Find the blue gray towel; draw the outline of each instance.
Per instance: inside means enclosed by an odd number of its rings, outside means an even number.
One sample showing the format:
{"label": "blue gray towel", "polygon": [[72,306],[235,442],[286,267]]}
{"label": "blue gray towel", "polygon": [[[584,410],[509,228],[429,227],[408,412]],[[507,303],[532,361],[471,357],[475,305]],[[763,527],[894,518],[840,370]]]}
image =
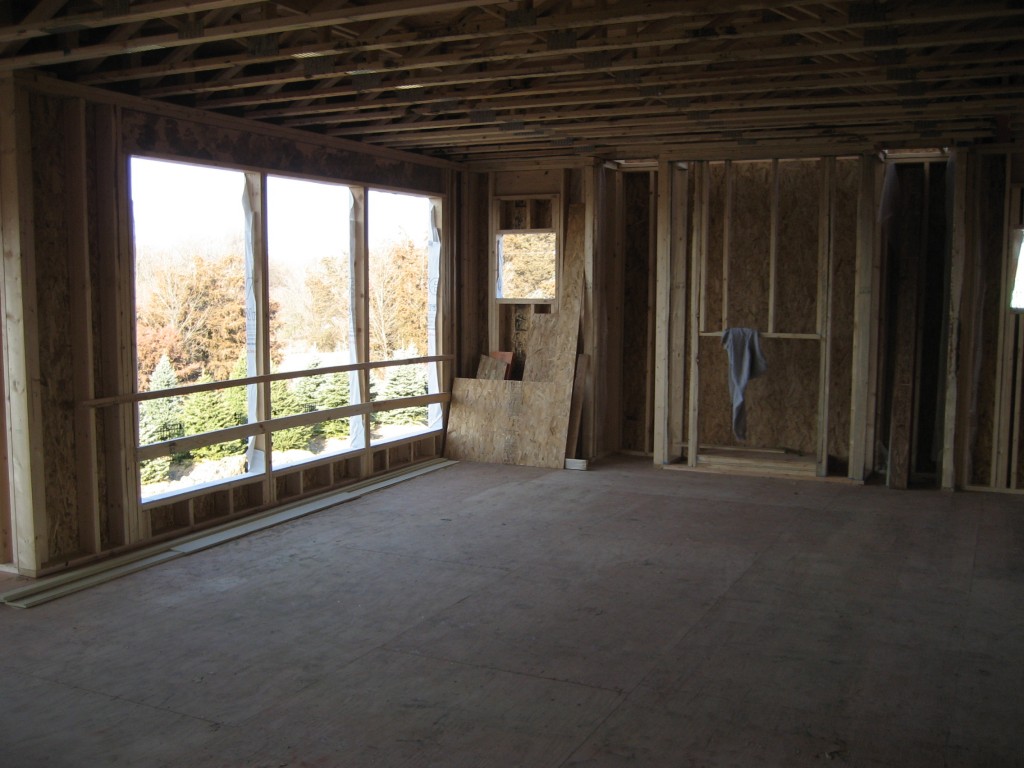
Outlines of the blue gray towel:
{"label": "blue gray towel", "polygon": [[723,331],[722,344],[727,353],[729,365],[729,388],[732,405],[733,431],[736,438],[745,441],[747,428],[744,392],[749,381],[765,373],[767,365],[761,350],[758,330],[749,328],[730,328]]}

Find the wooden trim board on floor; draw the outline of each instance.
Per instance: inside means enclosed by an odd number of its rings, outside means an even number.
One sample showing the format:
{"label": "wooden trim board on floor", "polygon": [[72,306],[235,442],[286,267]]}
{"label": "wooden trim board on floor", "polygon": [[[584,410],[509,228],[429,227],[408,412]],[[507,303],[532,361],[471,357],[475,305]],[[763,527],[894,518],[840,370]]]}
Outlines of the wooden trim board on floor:
{"label": "wooden trim board on floor", "polygon": [[817,464],[815,455],[800,455],[773,449],[741,449],[726,447],[701,446],[697,454],[696,466],[691,466],[681,463],[663,464],[664,469],[683,470],[788,478],[825,479],[836,480],[841,478],[827,478],[816,475]]}

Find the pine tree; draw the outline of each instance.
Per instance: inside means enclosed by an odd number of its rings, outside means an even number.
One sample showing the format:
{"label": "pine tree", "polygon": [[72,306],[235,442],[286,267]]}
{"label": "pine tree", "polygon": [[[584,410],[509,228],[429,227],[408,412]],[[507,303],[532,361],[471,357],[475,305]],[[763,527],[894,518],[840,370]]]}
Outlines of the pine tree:
{"label": "pine tree", "polygon": [[[395,368],[382,389],[382,399],[394,399],[419,396],[427,394],[427,380],[422,365],[406,365]],[[385,424],[420,424],[426,422],[427,410],[425,406],[388,410],[379,414],[379,422]]]}
{"label": "pine tree", "polygon": [[[233,415],[233,424],[240,425],[248,423],[248,386],[236,386],[221,391],[226,405]],[[236,362],[230,374],[230,379],[239,379],[248,377],[246,355],[243,353]]]}
{"label": "pine tree", "polygon": [[[297,380],[293,382],[291,389],[297,413],[307,413],[323,408],[321,392],[323,385],[322,376],[312,375]],[[311,440],[321,436],[322,430],[320,423],[309,426]],[[309,368],[314,369],[320,366],[319,360],[314,360],[309,363]]]}
{"label": "pine tree", "polygon": [[[325,378],[320,394],[322,409],[341,407],[350,404],[350,394],[349,373],[333,373]],[[346,437],[350,434],[348,417],[329,421],[322,424],[322,433],[325,438],[341,438]]]}
{"label": "pine tree", "polygon": [[[180,418],[181,397],[172,396],[139,402],[139,441],[142,446],[179,437],[184,433]],[[172,460],[170,456],[164,456],[159,458],[140,462],[140,476],[144,485],[168,480]],[[150,391],[172,389],[178,385],[178,379],[167,355],[162,355],[150,376]]]}
{"label": "pine tree", "polygon": [[[299,450],[308,450],[313,436],[313,426],[303,426],[275,431],[271,437],[274,451]],[[285,381],[281,380],[271,383],[272,417],[280,417],[294,415],[303,411],[299,402]]]}
{"label": "pine tree", "polygon": [[[204,391],[191,394],[184,398],[181,411],[183,423],[187,434],[194,435],[231,427],[237,424],[234,408],[222,391]],[[239,439],[193,449],[190,454],[196,459],[213,459],[237,455],[243,450],[245,443]],[[205,383],[213,380],[207,373],[197,383]]]}

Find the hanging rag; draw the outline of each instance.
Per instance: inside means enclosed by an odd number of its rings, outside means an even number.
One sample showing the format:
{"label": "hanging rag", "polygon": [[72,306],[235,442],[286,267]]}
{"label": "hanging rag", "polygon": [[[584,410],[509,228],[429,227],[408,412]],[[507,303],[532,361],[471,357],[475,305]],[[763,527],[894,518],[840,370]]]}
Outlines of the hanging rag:
{"label": "hanging rag", "polygon": [[733,431],[736,438],[740,440],[746,440],[746,416],[744,396],[745,389],[749,381],[765,373],[767,365],[761,350],[758,330],[749,328],[730,328],[723,331],[722,343],[728,357],[729,369],[729,389],[732,405]]}

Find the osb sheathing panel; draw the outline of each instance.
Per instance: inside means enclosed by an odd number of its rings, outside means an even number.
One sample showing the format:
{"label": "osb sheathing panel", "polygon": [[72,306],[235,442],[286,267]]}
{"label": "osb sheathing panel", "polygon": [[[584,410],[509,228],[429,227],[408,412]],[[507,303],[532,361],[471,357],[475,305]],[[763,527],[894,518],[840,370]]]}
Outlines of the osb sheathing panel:
{"label": "osb sheathing panel", "polygon": [[563,171],[554,169],[546,170],[508,171],[495,173],[495,194],[503,196],[548,194],[560,192],[562,180]]}
{"label": "osb sheathing panel", "polygon": [[483,380],[504,380],[506,372],[509,364],[488,355],[481,355],[479,361],[476,378]]}
{"label": "osb sheathing panel", "polygon": [[768,367],[764,375],[750,382],[746,390],[748,437],[746,441],[737,441],[732,432],[732,411],[728,388],[728,361],[719,336],[701,338],[699,343],[700,379],[699,441],[702,445],[741,446],[752,448],[786,449],[806,455],[814,454],[816,447],[820,341],[762,338],[761,345]]}
{"label": "osb sheathing panel", "polygon": [[122,113],[122,136],[125,150],[130,153],[153,154],[212,163],[371,184],[393,186],[405,189],[441,194],[445,192],[444,171],[436,167],[330,147],[314,142],[304,142],[156,114],[126,109]]}
{"label": "osb sheathing panel", "polygon": [[1002,311],[1000,280],[1003,252],[1002,231],[1002,218],[1004,195],[1004,174],[1000,159],[981,159],[976,201],[969,203],[975,206],[974,213],[975,226],[970,230],[975,236],[967,243],[978,262],[978,288],[975,320],[976,370],[968,396],[974,399],[975,417],[970,452],[971,469],[969,480],[970,484],[989,485],[992,481],[992,453],[996,412],[995,396],[998,358],[1000,353],[998,339],[999,318]]}
{"label": "osb sheathing panel", "polygon": [[624,264],[622,284],[623,298],[623,315],[621,381],[622,405],[621,446],[624,450],[645,451],[645,423],[648,392],[647,388],[649,303],[650,255],[650,178],[648,173],[624,173],[623,181],[622,215],[624,219]]}
{"label": "osb sheathing panel", "polygon": [[732,327],[747,327],[766,331],[768,327],[769,305],[772,165],[770,162],[733,163],[733,199],[728,276],[728,324]]}
{"label": "osb sheathing panel", "polygon": [[849,455],[850,421],[852,386],[853,319],[855,295],[856,235],[859,170],[859,160],[849,159],[836,161],[836,193],[832,226],[833,238],[833,271],[831,285],[831,330],[832,336],[829,381],[829,426],[828,454],[843,461],[847,460]]}
{"label": "osb sheathing panel", "polygon": [[709,207],[707,241],[707,259],[703,271],[704,291],[701,312],[706,324],[700,330],[715,331],[722,331],[724,220],[725,222],[726,186],[726,166],[722,163],[710,163],[709,168]]}
{"label": "osb sheathing panel", "polygon": [[32,93],[30,100],[32,131],[32,179],[36,273],[36,301],[38,321],[40,384],[48,544],[47,551],[51,561],[76,553],[80,549],[76,487],[73,399],[72,339],[74,335],[69,311],[70,301],[68,201],[65,192],[66,144],[63,130],[68,100]]}
{"label": "osb sheathing panel", "polygon": [[[446,457],[455,459],[560,468],[564,465],[582,297],[584,216],[583,205],[572,205],[569,215],[557,314],[535,315],[528,341],[525,381],[489,381],[458,378],[454,382],[446,445]],[[537,359],[530,362],[535,348]]]}
{"label": "osb sheathing panel", "polygon": [[818,229],[820,208],[822,163],[818,160],[785,160],[778,163],[779,202],[777,244],[777,268],[775,290],[775,331],[789,333],[815,333],[817,329],[817,304],[819,237]]}
{"label": "osb sheathing panel", "polygon": [[448,458],[483,462],[560,468],[564,465],[566,436],[568,424],[568,406],[564,401],[565,387],[560,383],[548,382],[496,381],[457,378],[454,382],[446,448]]}

